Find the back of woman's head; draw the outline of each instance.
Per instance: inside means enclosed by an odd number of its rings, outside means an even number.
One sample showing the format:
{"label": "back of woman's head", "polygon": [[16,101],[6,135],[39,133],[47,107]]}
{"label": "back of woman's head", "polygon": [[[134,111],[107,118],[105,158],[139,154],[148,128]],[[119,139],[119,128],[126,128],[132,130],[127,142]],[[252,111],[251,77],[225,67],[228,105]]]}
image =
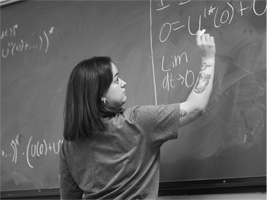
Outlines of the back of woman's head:
{"label": "back of woman's head", "polygon": [[112,62],[110,57],[94,57],[82,61],[74,68],[70,76],[67,88],[65,107],[64,116],[64,139],[69,140],[75,140],[82,137],[88,137],[95,131],[105,131],[105,126],[102,120],[103,115],[105,115],[103,105],[101,102],[101,98],[108,89],[113,79],[112,70],[111,64]]}

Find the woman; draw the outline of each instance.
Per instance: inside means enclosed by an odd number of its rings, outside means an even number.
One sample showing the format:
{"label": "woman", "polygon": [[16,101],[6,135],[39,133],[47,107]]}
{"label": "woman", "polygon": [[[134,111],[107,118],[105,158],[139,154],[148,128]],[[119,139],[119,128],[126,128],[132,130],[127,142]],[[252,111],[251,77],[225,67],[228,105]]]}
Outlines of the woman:
{"label": "woman", "polygon": [[60,154],[60,193],[62,199],[157,199],[159,180],[159,163],[160,147],[165,141],[177,138],[179,128],[192,121],[204,113],[211,93],[214,73],[215,57],[215,49],[214,38],[203,30],[197,32],[196,41],[202,53],[202,62],[198,80],[185,102],[167,105],[159,105],[137,106],[126,109],[121,108],[127,99],[125,91],[126,83],[119,77],[117,68],[109,57],[96,57],[82,61],[73,70],[70,77],[67,90],[65,110],[64,140]]}

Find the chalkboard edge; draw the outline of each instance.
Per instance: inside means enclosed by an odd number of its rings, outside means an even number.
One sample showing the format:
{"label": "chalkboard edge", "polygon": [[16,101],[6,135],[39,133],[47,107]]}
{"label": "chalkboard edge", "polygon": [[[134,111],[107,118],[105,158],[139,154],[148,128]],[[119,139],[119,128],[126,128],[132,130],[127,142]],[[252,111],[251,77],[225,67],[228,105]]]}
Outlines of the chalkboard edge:
{"label": "chalkboard edge", "polygon": [[253,177],[231,178],[218,179],[196,180],[180,181],[164,182],[160,182],[159,191],[159,196],[187,195],[208,194],[218,194],[241,193],[266,193],[266,176],[262,176],[258,177]]}
{"label": "chalkboard edge", "polygon": [[[266,176],[259,177],[235,178],[216,179],[198,180],[178,181],[164,182],[160,182],[159,189],[159,196],[187,195],[208,194],[245,193],[266,193]],[[1,199],[37,199],[35,198],[42,199],[60,199],[59,188],[53,188],[51,189],[42,189],[30,190],[8,191],[1,191]]]}
{"label": "chalkboard edge", "polygon": [[6,0],[8,1],[4,1],[0,3],[0,4],[1,9],[2,7],[10,5],[16,3],[18,3],[26,1],[27,0]]}
{"label": "chalkboard edge", "polygon": [[55,199],[59,199],[59,194],[60,196],[59,189],[60,188],[52,188],[48,189],[40,189],[22,190],[5,191],[1,191],[1,199],[36,199],[36,198],[40,199],[44,198]]}

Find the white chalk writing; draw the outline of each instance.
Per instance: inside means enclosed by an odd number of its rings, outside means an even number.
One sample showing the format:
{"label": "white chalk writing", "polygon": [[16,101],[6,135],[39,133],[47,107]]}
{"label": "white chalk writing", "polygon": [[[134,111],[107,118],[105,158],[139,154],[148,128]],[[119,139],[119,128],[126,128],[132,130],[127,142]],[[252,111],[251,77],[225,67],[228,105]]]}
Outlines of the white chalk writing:
{"label": "white chalk writing", "polygon": [[34,140],[33,136],[31,136],[26,144],[26,146],[19,141],[20,134],[18,134],[15,139],[11,140],[10,145],[12,149],[12,153],[5,153],[4,149],[3,151],[2,149],[2,158],[11,158],[11,162],[16,164],[17,163],[19,158],[22,159],[26,159],[27,163],[30,168],[34,168],[33,160],[37,158],[44,157],[48,155],[49,154],[58,154],[60,150],[61,144],[63,143],[63,139],[59,139],[58,141],[48,142],[47,140],[43,139],[35,141]]}
{"label": "white chalk writing", "polygon": [[1,40],[5,40],[5,43],[4,41],[0,42],[2,43],[1,48],[1,56],[2,58],[6,58],[10,56],[14,56],[19,54],[25,51],[36,50],[43,51],[46,53],[48,52],[50,44],[50,40],[49,38],[54,32],[55,27],[51,26],[49,30],[44,30],[38,33],[32,33],[32,37],[30,39],[18,38],[19,29],[19,25],[17,24],[16,24],[2,31],[1,32]]}
{"label": "white chalk writing", "polygon": [[0,36],[0,40],[4,39],[6,37],[15,37],[16,35],[16,33],[18,26],[16,23],[15,25],[13,25],[10,27],[6,29],[1,31],[0,34],[1,32]]}

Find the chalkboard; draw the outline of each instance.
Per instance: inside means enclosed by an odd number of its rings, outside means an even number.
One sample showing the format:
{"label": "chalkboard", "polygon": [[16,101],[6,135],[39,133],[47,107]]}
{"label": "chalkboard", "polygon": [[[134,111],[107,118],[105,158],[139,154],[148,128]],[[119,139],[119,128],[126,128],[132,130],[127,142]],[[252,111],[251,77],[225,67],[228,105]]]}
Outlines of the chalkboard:
{"label": "chalkboard", "polygon": [[128,100],[125,106],[153,104],[164,104],[185,101],[195,82],[200,66],[200,55],[196,48],[195,36],[196,30],[204,28],[215,37],[217,49],[214,87],[206,113],[194,122],[180,129],[178,140],[169,141],[161,147],[161,183],[166,182],[252,177],[266,177],[266,1],[253,0],[249,1],[196,1],[190,0],[164,1],[109,1],[24,1],[6,5],[1,7],[1,167],[1,191],[13,191],[58,188],[58,153],[63,140],[63,112],[66,87],[70,72],[77,63],[83,59],[98,55],[111,56],[120,72],[120,77],[127,82],[127,94]]}

